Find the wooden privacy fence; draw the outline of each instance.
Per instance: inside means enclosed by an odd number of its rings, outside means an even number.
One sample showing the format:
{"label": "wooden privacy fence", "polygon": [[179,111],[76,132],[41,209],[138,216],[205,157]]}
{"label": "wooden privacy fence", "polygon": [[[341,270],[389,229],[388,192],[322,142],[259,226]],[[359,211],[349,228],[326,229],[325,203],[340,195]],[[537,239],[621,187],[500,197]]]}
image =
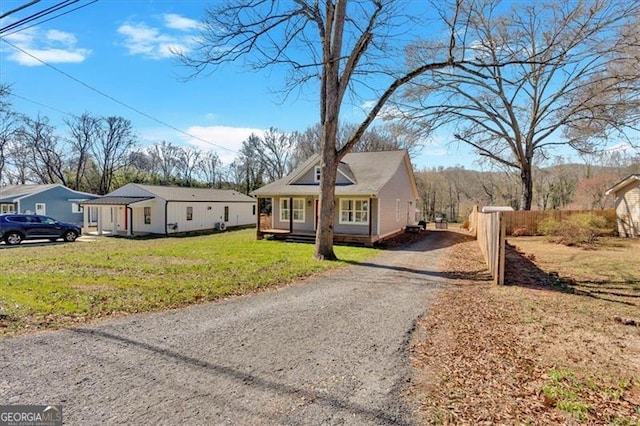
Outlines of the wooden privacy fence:
{"label": "wooden privacy fence", "polygon": [[601,216],[607,219],[607,228],[616,229],[616,214],[615,209],[604,209],[602,210],[556,210],[534,211],[510,211],[504,212],[505,229],[507,235],[512,235],[515,229],[522,229],[526,230],[525,235],[537,235],[538,225],[543,219],[552,218],[559,221],[564,220],[575,214],[593,214]]}
{"label": "wooden privacy fence", "polygon": [[504,282],[505,258],[505,239],[504,212],[480,213],[475,206],[470,218],[470,223],[473,225],[470,231],[474,232],[485,260],[492,275],[494,283],[502,285]]}

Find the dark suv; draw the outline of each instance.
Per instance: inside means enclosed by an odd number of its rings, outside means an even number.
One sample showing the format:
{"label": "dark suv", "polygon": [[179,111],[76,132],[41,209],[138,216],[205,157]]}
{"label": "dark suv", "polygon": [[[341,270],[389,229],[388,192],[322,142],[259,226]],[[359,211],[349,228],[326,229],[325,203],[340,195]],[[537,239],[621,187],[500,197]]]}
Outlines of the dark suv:
{"label": "dark suv", "polygon": [[81,233],[81,228],[73,224],[62,223],[50,217],[38,215],[24,214],[0,214],[0,238],[4,240],[7,245],[16,245],[25,239],[47,239],[54,241],[60,238],[67,242],[74,242]]}

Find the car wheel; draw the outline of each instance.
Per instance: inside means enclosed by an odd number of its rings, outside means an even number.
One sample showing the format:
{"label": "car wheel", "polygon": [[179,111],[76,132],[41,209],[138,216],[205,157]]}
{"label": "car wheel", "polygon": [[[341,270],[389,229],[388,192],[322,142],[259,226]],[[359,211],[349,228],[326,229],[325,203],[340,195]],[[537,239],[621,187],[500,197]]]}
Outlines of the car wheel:
{"label": "car wheel", "polygon": [[77,239],[78,235],[76,232],[72,231],[68,231],[64,234],[63,238],[65,242],[73,242]]}
{"label": "car wheel", "polygon": [[9,233],[5,235],[4,239],[6,244],[11,245],[15,245],[19,244],[23,240],[23,236],[18,232],[9,232]]}

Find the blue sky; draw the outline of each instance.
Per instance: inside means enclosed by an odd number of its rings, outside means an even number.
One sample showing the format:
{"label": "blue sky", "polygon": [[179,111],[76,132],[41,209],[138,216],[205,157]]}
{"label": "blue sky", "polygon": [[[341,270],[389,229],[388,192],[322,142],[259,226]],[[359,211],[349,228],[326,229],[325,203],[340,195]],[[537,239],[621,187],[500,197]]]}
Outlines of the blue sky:
{"label": "blue sky", "polygon": [[[286,132],[302,131],[318,122],[317,98],[313,96],[314,88],[285,99],[277,92],[285,87],[285,69],[273,68],[257,73],[237,63],[218,70],[212,74],[185,81],[188,71],[176,61],[170,48],[188,49],[197,33],[199,20],[203,15],[207,2],[200,1],[146,0],[103,0],[90,4],[90,0],[84,0],[85,7],[36,26],[4,36],[7,41],[33,56],[0,41],[0,83],[12,85],[14,110],[34,116],[40,113],[61,129],[65,114],[119,115],[131,120],[144,145],[164,140],[181,145],[192,144],[203,149],[216,151],[225,163],[229,163],[242,142],[253,132],[258,134],[271,126]],[[472,169],[474,157],[467,148],[446,147],[446,137],[438,136],[426,145],[422,155],[414,159],[417,168],[460,164]],[[4,26],[56,3],[46,0],[3,19],[0,23]],[[211,143],[191,138],[138,113],[92,90],[87,85],[160,121]],[[343,109],[343,121],[358,121],[362,116],[362,108],[357,105]],[[0,15],[28,1],[3,0],[0,4]],[[37,61],[34,56],[80,81],[84,85]]]}

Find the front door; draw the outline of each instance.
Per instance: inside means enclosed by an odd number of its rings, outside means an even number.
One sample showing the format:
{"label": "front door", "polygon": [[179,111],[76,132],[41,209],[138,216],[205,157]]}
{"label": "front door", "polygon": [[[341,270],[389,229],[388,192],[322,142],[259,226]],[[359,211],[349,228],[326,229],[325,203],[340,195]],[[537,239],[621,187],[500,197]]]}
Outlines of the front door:
{"label": "front door", "polygon": [[35,206],[35,211],[36,215],[46,215],[46,204],[44,203],[36,203]]}

